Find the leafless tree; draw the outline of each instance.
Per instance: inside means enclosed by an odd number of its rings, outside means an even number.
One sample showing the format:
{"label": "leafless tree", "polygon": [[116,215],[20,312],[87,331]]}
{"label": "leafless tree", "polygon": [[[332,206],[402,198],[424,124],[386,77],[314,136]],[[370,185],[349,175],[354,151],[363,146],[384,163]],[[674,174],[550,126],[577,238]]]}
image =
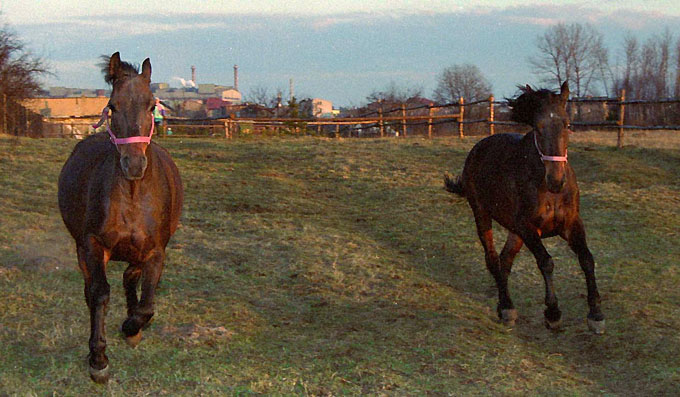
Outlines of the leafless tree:
{"label": "leafless tree", "polygon": [[574,90],[576,96],[592,95],[596,93],[598,83],[603,85],[603,90],[607,88],[605,77],[608,73],[608,52],[603,43],[603,35],[588,24],[573,23],[568,25],[562,22],[549,28],[543,35],[538,37],[537,44],[539,54],[529,59],[535,73],[541,76],[544,83],[558,86],[566,80]]}
{"label": "leafless tree", "polygon": [[436,101],[442,103],[446,103],[457,102],[461,97],[468,101],[474,101],[486,99],[491,95],[492,91],[491,85],[477,66],[470,64],[462,64],[445,68],[438,77],[436,87],[433,94]]}
{"label": "leafless tree", "polygon": [[49,73],[44,61],[40,58],[34,55],[26,48],[24,44],[8,26],[5,25],[0,28],[0,95],[5,95],[6,99],[17,103],[32,96],[40,90],[39,76]]}
{"label": "leafless tree", "polygon": [[[667,97],[673,93],[671,70],[672,56],[672,47],[673,39],[670,32],[667,28],[662,34],[651,37],[641,45],[635,37],[627,35],[624,42],[624,66],[620,68],[622,74],[614,78],[614,86],[617,90],[625,89],[627,97],[631,99],[653,99]],[[675,95],[679,94],[677,81],[680,76],[676,71],[676,77]],[[678,42],[676,56],[680,55],[680,41]],[[677,68],[680,72],[680,58],[676,58]]]}
{"label": "leafless tree", "polygon": [[409,99],[422,96],[422,88],[418,87],[404,87],[398,86],[395,82],[391,82],[384,90],[375,90],[366,97],[369,102],[376,102],[381,101],[387,103],[406,103]]}

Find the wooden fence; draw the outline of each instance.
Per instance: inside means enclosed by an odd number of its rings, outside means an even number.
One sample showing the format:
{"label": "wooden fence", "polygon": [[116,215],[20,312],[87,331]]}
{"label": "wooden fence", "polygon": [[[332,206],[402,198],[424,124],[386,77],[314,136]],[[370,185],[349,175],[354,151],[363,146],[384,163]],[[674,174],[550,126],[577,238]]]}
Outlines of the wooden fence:
{"label": "wooden fence", "polygon": [[[498,132],[513,131],[528,131],[527,127],[509,120],[509,109],[506,101],[497,101],[491,96],[487,99],[467,103],[462,97],[457,103],[441,105],[432,104],[409,107],[405,105],[381,107],[363,114],[357,114],[352,117],[330,118],[252,118],[240,117],[195,119],[167,118],[164,131],[159,131],[162,135],[178,137],[202,137],[207,136],[231,138],[239,134],[260,134],[288,132],[296,134],[314,134],[333,137],[403,137],[417,135],[429,137],[447,135],[463,137],[471,135],[491,135]],[[625,91],[617,98],[576,98],[569,101],[568,107],[572,129],[616,129],[618,133],[617,146],[623,147],[625,130],[637,129],[646,130],[680,130],[680,99],[672,99],[645,101],[641,100],[625,100]],[[70,136],[79,137],[92,132],[91,124],[98,120],[99,115],[82,117],[43,118],[42,136]],[[657,125],[658,120],[665,122]]]}

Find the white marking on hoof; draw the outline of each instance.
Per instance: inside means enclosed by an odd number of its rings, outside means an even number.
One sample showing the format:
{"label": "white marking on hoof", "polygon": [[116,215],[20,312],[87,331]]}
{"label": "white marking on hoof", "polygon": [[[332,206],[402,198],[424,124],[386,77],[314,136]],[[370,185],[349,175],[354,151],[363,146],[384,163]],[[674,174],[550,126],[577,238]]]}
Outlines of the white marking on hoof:
{"label": "white marking on hoof", "polygon": [[599,321],[588,319],[587,318],[587,322],[589,330],[594,333],[598,335],[601,335],[605,333],[605,321],[604,319]]}
{"label": "white marking on hoof", "polygon": [[140,342],[142,338],[142,332],[141,330],[135,335],[127,337],[126,335],[125,339],[126,343],[132,348],[136,348],[137,346]]}
{"label": "white marking on hoof", "polygon": [[503,322],[506,326],[514,326],[515,324],[516,319],[518,318],[518,314],[516,309],[504,309],[502,310],[501,311],[501,318]]}
{"label": "white marking on hoof", "polygon": [[89,369],[89,373],[91,378],[94,382],[102,384],[107,382],[109,379],[109,367],[107,364],[107,366],[100,370],[98,370],[90,366]]}

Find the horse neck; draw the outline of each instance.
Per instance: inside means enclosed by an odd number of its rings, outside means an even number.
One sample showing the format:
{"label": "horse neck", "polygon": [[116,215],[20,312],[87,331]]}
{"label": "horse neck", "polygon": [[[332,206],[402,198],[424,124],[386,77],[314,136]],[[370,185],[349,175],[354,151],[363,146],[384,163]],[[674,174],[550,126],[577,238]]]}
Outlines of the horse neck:
{"label": "horse neck", "polygon": [[532,130],[523,136],[520,142],[519,154],[521,155],[518,157],[523,159],[530,164],[535,164],[529,167],[532,177],[527,179],[536,182],[533,184],[541,184],[545,170],[545,166],[541,160],[540,156],[534,142],[534,136],[536,132],[533,128]]}

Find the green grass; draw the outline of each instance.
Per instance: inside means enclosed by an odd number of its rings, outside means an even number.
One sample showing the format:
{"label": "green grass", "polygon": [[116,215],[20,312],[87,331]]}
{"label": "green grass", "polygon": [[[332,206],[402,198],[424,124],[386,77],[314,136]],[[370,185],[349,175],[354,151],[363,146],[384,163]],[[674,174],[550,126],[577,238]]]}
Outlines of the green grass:
{"label": "green grass", "polygon": [[[496,290],[486,269],[468,203],[442,190],[443,171],[459,172],[474,139],[440,138],[436,139],[334,140],[311,138],[216,140],[161,139],[176,160],[186,186],[182,225],[168,247],[168,259],[158,295],[155,320],[137,349],[129,349],[118,332],[125,315],[121,263],[112,263],[107,272],[112,291],[107,319],[108,353],[113,374],[106,387],[90,382],[86,362],[89,321],[72,241],[61,221],[56,202],[56,180],[75,141],[0,138],[0,395],[413,395],[666,395],[676,393],[680,382],[680,150],[677,144],[656,148],[633,142],[623,151],[578,135],[570,147],[570,160],[579,176],[584,219],[593,251],[608,329],[603,337],[587,332],[584,279],[575,257],[560,239],[545,240],[556,263],[555,282],[563,313],[564,331],[552,334],[542,326],[543,282],[532,257],[525,248],[516,259],[509,285],[520,316],[514,329],[507,329],[495,320]],[[496,240],[504,240],[506,232],[496,229]]]}

